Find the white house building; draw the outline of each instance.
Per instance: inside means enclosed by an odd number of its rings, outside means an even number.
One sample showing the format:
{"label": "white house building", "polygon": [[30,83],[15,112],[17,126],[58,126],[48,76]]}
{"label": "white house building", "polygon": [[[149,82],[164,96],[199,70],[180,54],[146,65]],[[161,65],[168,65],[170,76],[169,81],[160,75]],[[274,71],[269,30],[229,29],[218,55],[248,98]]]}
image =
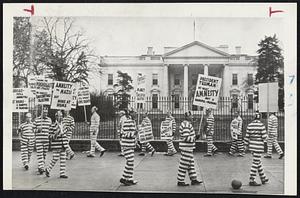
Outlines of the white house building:
{"label": "white house building", "polygon": [[[255,90],[254,81],[256,70],[254,61],[255,57],[246,55],[241,53],[241,47],[236,47],[236,54],[228,54],[228,45],[222,45],[218,47],[212,47],[198,41],[195,41],[181,47],[164,47],[164,54],[155,54],[152,47],[148,47],[146,55],[136,56],[109,56],[101,57],[101,63],[103,74],[101,77],[100,90],[108,95],[113,94],[115,90],[113,86],[116,82],[117,78],[117,71],[127,72],[132,77],[133,81],[132,86],[136,88],[138,74],[146,75],[146,95],[154,98],[161,97],[165,97],[180,98],[180,97],[189,98],[193,97],[195,88],[197,81],[198,74],[205,74],[222,78],[222,84],[220,93],[221,97],[230,97],[234,98],[246,96],[250,102],[253,101],[253,95]],[[135,97],[135,89],[130,94]],[[180,106],[176,108],[182,108]]]}

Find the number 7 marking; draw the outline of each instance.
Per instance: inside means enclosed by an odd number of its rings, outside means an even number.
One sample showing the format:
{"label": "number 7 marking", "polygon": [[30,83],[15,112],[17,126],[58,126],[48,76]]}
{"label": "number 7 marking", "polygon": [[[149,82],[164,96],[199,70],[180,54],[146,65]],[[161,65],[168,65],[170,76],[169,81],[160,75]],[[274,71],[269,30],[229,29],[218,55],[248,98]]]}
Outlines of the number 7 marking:
{"label": "number 7 marking", "polygon": [[294,82],[295,76],[296,75],[292,75],[288,76],[291,78],[290,84],[292,84],[293,80]]}

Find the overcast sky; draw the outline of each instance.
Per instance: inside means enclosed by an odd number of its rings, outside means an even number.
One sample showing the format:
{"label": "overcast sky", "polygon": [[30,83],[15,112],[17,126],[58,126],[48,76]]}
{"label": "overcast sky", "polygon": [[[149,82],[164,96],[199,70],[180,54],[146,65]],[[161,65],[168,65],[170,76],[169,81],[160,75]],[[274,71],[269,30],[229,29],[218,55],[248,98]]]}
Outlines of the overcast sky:
{"label": "overcast sky", "polygon": [[195,19],[196,29],[196,40],[214,47],[225,44],[229,46],[229,53],[235,53],[235,46],[242,46],[242,52],[251,55],[255,55],[258,48],[257,43],[267,35],[277,34],[279,41],[284,36],[284,32],[281,19],[277,18],[197,18],[145,18],[95,17],[78,17],[76,20],[76,27],[82,30],[91,42],[93,48],[98,56],[113,55],[113,56],[126,55],[139,56],[137,55],[145,54],[148,46],[153,46],[156,54],[163,54],[163,46],[180,47],[194,41],[194,31],[193,24]]}

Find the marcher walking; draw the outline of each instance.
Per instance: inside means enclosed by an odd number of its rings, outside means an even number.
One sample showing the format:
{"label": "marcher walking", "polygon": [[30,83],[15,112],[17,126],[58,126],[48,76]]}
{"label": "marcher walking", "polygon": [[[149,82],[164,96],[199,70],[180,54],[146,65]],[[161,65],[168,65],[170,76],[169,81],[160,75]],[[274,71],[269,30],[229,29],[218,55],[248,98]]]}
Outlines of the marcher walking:
{"label": "marcher walking", "polygon": [[[151,142],[147,141],[143,143],[142,142],[141,148],[142,146],[141,151],[142,152],[138,155],[143,156],[144,156],[147,150],[151,153],[151,155],[152,157],[155,152],[155,149],[153,147],[150,143]],[[146,127],[150,129],[151,127],[151,131],[147,132],[152,134],[147,134],[153,136],[152,125],[151,121],[148,116],[148,112],[145,112],[143,115],[143,119],[141,125],[142,127]]]}
{"label": "marcher walking", "polygon": [[203,156],[208,157],[210,157],[211,156],[217,152],[217,148],[214,144],[213,142],[214,128],[214,122],[215,122],[213,114],[211,109],[207,109],[206,113],[207,113],[206,125],[205,129],[207,145],[207,153]]}
{"label": "marcher walking", "polygon": [[230,126],[232,141],[229,153],[230,155],[234,155],[234,153],[238,152],[238,156],[241,157],[243,157],[245,153],[244,152],[244,147],[242,137],[242,122],[243,122],[241,117],[240,116],[238,111],[236,111],[234,115],[234,119],[232,121]]}
{"label": "marcher walking", "polygon": [[176,130],[176,123],[175,119],[172,115],[170,110],[168,110],[166,119],[165,120],[170,122],[171,123],[172,131],[172,136],[166,141],[168,150],[167,151],[166,156],[172,156],[177,153],[177,152],[174,146],[173,141]]}
{"label": "marcher walking", "polygon": [[71,116],[69,111],[67,109],[65,112],[65,115],[62,121],[64,125],[65,126],[67,131],[66,132],[66,136],[68,140],[68,144],[66,149],[67,155],[67,159],[72,159],[74,156],[75,155],[71,147],[70,146],[70,142],[72,135],[73,132],[75,128],[75,122],[73,117]]}
{"label": "marcher walking", "polygon": [[[121,146],[121,138],[122,131],[121,133],[122,127],[122,125],[125,120],[127,120],[127,118],[124,110],[121,110],[119,113],[120,118],[118,126],[118,132],[120,141],[119,141]],[[119,147],[121,147],[121,153],[117,156],[124,156],[124,154],[122,146]]]}

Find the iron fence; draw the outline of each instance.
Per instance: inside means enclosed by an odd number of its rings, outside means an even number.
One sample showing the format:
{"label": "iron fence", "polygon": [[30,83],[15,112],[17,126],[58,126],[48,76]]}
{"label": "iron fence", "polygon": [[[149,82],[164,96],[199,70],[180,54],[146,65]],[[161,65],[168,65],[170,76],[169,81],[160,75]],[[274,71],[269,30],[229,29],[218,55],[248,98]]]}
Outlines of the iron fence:
{"label": "iron fence", "polygon": [[[205,109],[192,105],[192,100],[184,98],[164,97],[147,97],[145,101],[141,104],[136,102],[136,98],[131,98],[129,106],[135,108],[138,113],[137,123],[141,123],[141,113],[147,111],[152,122],[153,132],[155,139],[160,139],[160,124],[165,118],[169,109],[176,120],[177,128],[175,135],[175,139],[179,139],[179,126],[184,117],[184,112],[190,110],[193,115],[193,126],[196,132],[202,133],[204,124],[206,118]],[[235,99],[227,97],[220,97],[217,110],[212,110],[215,118],[215,130],[214,139],[217,141],[231,141],[230,128],[230,124],[233,118],[233,114],[238,109],[243,120],[243,135],[245,134],[247,125],[252,121],[255,113],[258,108],[258,104],[252,103],[246,97]],[[118,112],[114,105],[114,100],[110,97],[103,98],[100,100],[96,100],[91,106],[96,105],[99,109],[101,120],[98,137],[100,139],[118,139],[117,128],[119,120],[118,115],[117,117]],[[82,118],[84,115],[84,107],[77,107],[77,109],[72,110],[71,113],[75,119],[75,129],[72,138],[75,139],[89,139],[89,125]],[[284,112],[277,112],[278,122],[278,141],[284,141]],[[13,137],[17,138],[17,129],[19,125],[25,118],[25,113],[13,113]],[[31,98],[29,105],[29,110],[34,118],[40,115],[41,107],[35,104],[35,100]],[[53,121],[54,119],[55,110],[49,110],[49,116]],[[267,128],[267,118],[266,114],[263,114],[262,121]],[[90,116],[90,106],[86,108],[87,114],[87,119],[89,122]],[[202,117],[202,123],[200,129],[200,123]],[[105,112],[100,110],[105,109]]]}

